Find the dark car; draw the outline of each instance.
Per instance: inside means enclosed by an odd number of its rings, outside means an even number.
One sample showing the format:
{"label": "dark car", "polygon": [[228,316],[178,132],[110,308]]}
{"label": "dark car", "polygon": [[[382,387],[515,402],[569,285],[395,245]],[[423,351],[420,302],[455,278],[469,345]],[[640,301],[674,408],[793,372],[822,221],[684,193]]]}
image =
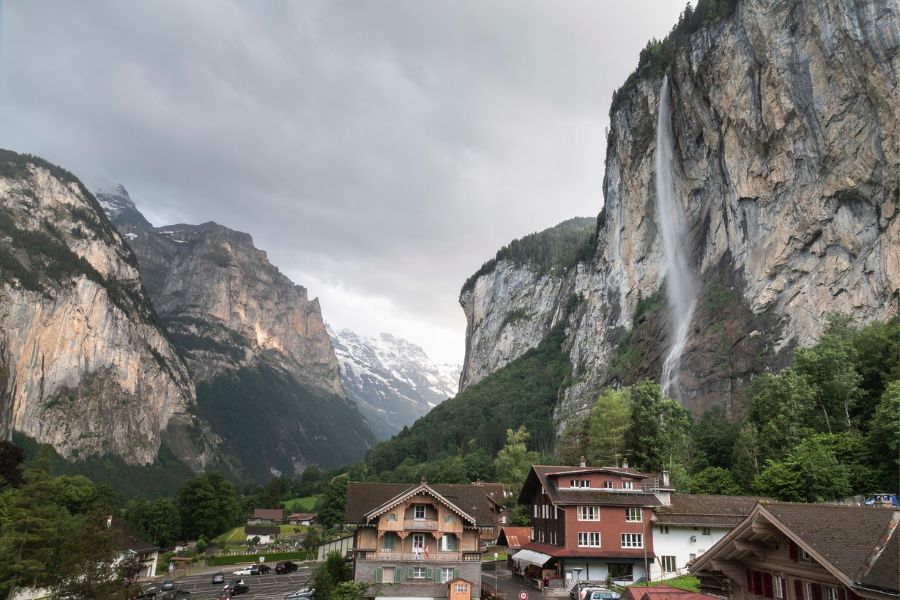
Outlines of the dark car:
{"label": "dark car", "polygon": [[259,564],[258,566],[259,570],[259,574],[266,574],[270,573],[272,569],[269,565],[263,564]]}
{"label": "dark car", "polygon": [[162,592],[162,591],[159,585],[151,585],[143,590],[135,596],[136,600],[155,600]]}
{"label": "dark car", "polygon": [[248,593],[250,588],[241,580],[231,580],[224,588],[225,592],[232,596]]}
{"label": "dark car", "polygon": [[292,572],[297,571],[298,565],[291,561],[284,561],[282,562],[278,562],[275,569],[276,573],[288,573]]}
{"label": "dark car", "polygon": [[175,585],[173,581],[168,579],[163,581],[161,588],[162,591],[174,591],[175,589]]}
{"label": "dark car", "polygon": [[224,584],[225,580],[224,577],[224,573],[220,572],[213,575],[211,583],[214,584]]}

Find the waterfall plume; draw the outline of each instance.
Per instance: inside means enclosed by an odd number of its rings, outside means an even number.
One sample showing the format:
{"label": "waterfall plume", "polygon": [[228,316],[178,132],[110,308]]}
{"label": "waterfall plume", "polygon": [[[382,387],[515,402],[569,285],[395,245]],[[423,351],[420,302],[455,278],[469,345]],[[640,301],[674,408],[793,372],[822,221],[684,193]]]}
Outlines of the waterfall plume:
{"label": "waterfall plume", "polygon": [[656,214],[663,247],[665,290],[669,311],[670,347],[664,361],[661,376],[662,389],[670,396],[680,400],[680,390],[678,382],[681,357],[687,338],[696,297],[696,286],[693,274],[689,268],[684,246],[685,231],[682,204],[676,197],[673,182],[673,160],[674,146],[671,121],[671,105],[669,95],[669,83],[666,75],[661,86],[658,114],[655,162]]}

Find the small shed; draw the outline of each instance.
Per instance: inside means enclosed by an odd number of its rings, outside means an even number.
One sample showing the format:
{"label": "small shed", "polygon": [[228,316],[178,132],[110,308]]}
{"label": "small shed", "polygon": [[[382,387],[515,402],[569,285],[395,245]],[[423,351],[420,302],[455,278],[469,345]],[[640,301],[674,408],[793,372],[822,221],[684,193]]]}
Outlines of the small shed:
{"label": "small shed", "polygon": [[467,580],[460,578],[456,578],[448,582],[448,600],[471,600],[473,584]]}
{"label": "small shed", "polygon": [[311,525],[315,524],[316,520],[316,515],[313,513],[291,513],[288,517],[288,523],[292,525]]}

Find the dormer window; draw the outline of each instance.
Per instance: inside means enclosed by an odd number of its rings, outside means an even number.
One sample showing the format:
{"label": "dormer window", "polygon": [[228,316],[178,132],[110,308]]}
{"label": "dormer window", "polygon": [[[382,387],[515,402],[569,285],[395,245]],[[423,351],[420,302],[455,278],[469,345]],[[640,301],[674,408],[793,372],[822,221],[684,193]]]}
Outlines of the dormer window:
{"label": "dormer window", "polygon": [[590,480],[586,480],[572,479],[570,482],[570,488],[591,488]]}
{"label": "dormer window", "polygon": [[423,504],[415,504],[413,508],[414,508],[414,520],[424,520],[426,517],[426,506]]}
{"label": "dormer window", "polygon": [[630,490],[634,489],[634,483],[631,481],[623,481],[622,486],[623,489]]}
{"label": "dormer window", "polygon": [[614,489],[615,487],[615,482],[611,480],[608,480],[604,481],[604,488],[607,489]]}

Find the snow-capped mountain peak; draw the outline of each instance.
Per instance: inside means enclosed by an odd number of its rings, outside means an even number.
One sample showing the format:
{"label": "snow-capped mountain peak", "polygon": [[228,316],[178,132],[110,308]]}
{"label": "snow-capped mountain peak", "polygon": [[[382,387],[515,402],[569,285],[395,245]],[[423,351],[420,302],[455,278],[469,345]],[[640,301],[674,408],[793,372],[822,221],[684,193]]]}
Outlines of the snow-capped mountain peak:
{"label": "snow-capped mountain peak", "polygon": [[365,337],[346,329],[336,331],[329,326],[328,331],[338,359],[343,387],[348,396],[356,401],[373,431],[380,438],[387,438],[409,425],[442,401],[456,394],[461,365],[434,364],[420,346],[388,333],[383,333],[376,337]]}

